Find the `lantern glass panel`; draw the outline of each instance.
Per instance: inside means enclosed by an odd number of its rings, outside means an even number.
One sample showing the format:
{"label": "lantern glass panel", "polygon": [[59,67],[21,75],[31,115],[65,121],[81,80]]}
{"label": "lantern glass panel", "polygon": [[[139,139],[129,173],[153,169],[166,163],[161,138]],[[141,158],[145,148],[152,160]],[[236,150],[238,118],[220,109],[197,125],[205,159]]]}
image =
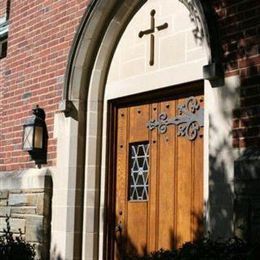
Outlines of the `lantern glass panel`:
{"label": "lantern glass panel", "polygon": [[34,148],[42,149],[43,147],[43,128],[38,126],[36,126],[35,129],[34,144]]}
{"label": "lantern glass panel", "polygon": [[24,150],[29,150],[33,149],[33,126],[25,126],[24,131],[23,147]]}

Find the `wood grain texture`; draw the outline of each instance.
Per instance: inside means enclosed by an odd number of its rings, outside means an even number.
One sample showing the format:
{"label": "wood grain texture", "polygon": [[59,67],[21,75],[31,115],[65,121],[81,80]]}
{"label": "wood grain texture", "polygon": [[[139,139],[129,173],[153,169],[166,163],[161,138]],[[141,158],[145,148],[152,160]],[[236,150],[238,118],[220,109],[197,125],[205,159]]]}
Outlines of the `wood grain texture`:
{"label": "wood grain texture", "polygon": [[117,146],[116,169],[116,193],[115,224],[118,225],[120,224],[122,226],[122,230],[115,231],[115,259],[121,259],[123,254],[125,250],[125,246],[124,237],[126,237],[126,229],[124,228],[126,225],[127,211],[126,202],[125,204],[126,198],[126,193],[125,188],[127,185],[127,177],[126,172],[129,170],[127,169],[128,163],[128,150],[127,139],[128,141],[127,135],[128,113],[127,108],[122,108],[118,110],[117,116],[118,120],[117,133]]}
{"label": "wood grain texture", "polygon": [[[136,251],[137,254],[144,254],[147,250],[147,242],[148,220],[148,206],[149,198],[148,201],[127,201],[128,212],[127,235],[128,242],[127,244],[129,253],[130,252]],[[148,141],[149,134],[146,127],[146,123],[149,119],[149,105],[143,105],[139,106],[133,106],[128,109],[129,113],[129,130],[128,128],[129,136],[129,142],[128,146],[132,143],[140,142],[144,143]],[[129,172],[124,173],[129,176]]]}
{"label": "wood grain texture", "polygon": [[[192,234],[192,240],[197,239],[202,236],[204,230],[203,225],[204,224],[203,217],[203,206],[204,208],[203,201],[203,156],[203,129],[204,131],[203,127],[200,131],[199,135],[196,139],[192,144],[193,148],[193,156],[194,160],[193,167],[193,199],[194,197],[193,206],[193,210],[192,215],[193,219]],[[204,107],[203,96],[198,96],[198,100],[200,100],[200,106]]]}
{"label": "wood grain texture", "polygon": [[[159,166],[158,171],[159,176],[157,185],[159,194],[157,207],[159,212],[158,219],[158,227],[157,248],[171,248],[174,234],[174,219],[175,215],[174,194],[175,187],[174,178],[175,171],[174,158],[174,154],[176,153],[174,143],[175,143],[176,131],[175,127],[168,127],[166,134],[160,134],[159,137],[158,154],[157,158]],[[168,101],[160,103],[160,113],[166,112],[169,118],[176,116],[175,109],[175,101]]]}
{"label": "wood grain texture", "polygon": [[[150,190],[149,190],[148,221],[148,251],[154,251],[158,248],[157,244],[158,230],[158,194],[157,184],[159,180],[159,173],[158,169],[159,165],[159,161],[157,160],[158,154],[158,135],[157,131],[149,131],[150,151],[150,167],[149,184]],[[150,118],[157,118],[159,114],[159,107],[158,103],[150,104]]]}
{"label": "wood grain texture", "polygon": [[[177,208],[177,232],[176,236],[177,240],[177,245],[180,245],[187,241],[189,241],[191,237],[191,210],[192,204],[191,206],[192,194],[192,155],[191,151],[192,143],[187,139],[182,137],[178,137],[177,154],[177,172],[178,178],[177,191],[178,195]],[[179,99],[177,104],[183,104],[185,101],[185,99]]]}
{"label": "wood grain texture", "polygon": [[[193,240],[199,237],[203,230],[203,220],[202,216],[203,210],[203,129],[198,137],[193,142],[181,136],[177,136],[177,126],[169,126],[166,133],[160,134],[157,129],[149,131],[146,124],[151,119],[157,119],[160,113],[166,112],[170,119],[178,114],[177,106],[184,103],[187,95],[181,96],[179,93],[170,100],[168,96],[163,100],[153,100],[149,103],[145,99],[145,104],[141,104],[138,100],[138,105],[134,105],[119,108],[117,113],[118,121],[117,125],[116,182],[115,201],[116,199],[115,213],[116,223],[122,223],[123,229],[120,234],[116,234],[115,247],[116,253],[114,259],[123,259],[125,252],[139,255],[163,248],[167,249],[181,246],[184,242]],[[150,143],[149,168],[149,197],[147,201],[135,201],[129,200],[129,178],[130,174],[129,157],[129,148],[131,144],[144,143]],[[197,95],[198,91],[197,87],[195,92],[190,94],[196,96],[200,100],[203,95]],[[121,248],[118,248],[118,243]],[[201,104],[203,107],[203,100]]]}

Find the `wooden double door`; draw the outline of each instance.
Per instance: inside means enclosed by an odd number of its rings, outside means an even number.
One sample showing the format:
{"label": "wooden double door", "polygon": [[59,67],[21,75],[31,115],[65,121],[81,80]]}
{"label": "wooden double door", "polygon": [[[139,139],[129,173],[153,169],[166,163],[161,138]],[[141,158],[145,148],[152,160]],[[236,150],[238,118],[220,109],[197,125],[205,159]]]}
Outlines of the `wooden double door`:
{"label": "wooden double door", "polygon": [[114,204],[111,225],[111,259],[125,259],[125,255],[141,255],[162,248],[167,249],[179,246],[185,242],[196,239],[202,233],[203,188],[203,93],[201,84],[197,84],[171,92],[167,91],[155,94],[149,102],[149,95],[135,102],[133,100],[130,105],[124,102],[113,106],[114,116],[114,144],[113,160],[114,166],[114,192]]}

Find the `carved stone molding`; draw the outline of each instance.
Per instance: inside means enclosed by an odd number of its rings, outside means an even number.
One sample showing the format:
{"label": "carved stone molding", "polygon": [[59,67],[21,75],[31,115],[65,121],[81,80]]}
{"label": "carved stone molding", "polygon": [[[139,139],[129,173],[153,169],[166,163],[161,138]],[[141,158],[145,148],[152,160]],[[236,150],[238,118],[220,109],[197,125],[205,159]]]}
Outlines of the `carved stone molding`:
{"label": "carved stone molding", "polygon": [[217,16],[212,5],[211,1],[199,0],[178,0],[188,9],[190,18],[195,27],[193,31],[194,38],[196,39],[199,44],[206,43],[209,48],[209,54],[210,52],[209,60],[209,64],[204,66],[203,71],[204,78],[210,81],[213,87],[223,86],[224,82],[224,71],[222,63],[223,58],[223,54],[221,42],[218,27]]}
{"label": "carved stone molding", "polygon": [[189,11],[189,15],[192,23],[194,23],[195,28],[193,30],[193,34],[196,40],[202,43],[203,39],[205,36],[204,30],[202,24],[202,23],[199,12],[196,7],[195,2],[194,0],[179,0],[180,2],[184,4]]}

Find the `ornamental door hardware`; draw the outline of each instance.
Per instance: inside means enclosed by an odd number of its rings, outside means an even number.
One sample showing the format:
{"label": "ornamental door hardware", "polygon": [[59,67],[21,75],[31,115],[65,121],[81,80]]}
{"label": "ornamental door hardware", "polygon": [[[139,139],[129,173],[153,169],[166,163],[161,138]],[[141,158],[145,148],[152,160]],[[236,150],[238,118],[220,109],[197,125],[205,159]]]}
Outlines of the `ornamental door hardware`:
{"label": "ornamental door hardware", "polygon": [[151,67],[152,66],[154,65],[154,56],[155,42],[155,38],[154,34],[156,30],[155,29],[159,30],[157,31],[166,30],[164,29],[168,28],[168,23],[165,23],[161,25],[157,26],[155,26],[155,16],[156,12],[154,9],[150,12],[151,18],[151,25],[149,29],[142,31],[139,32],[139,37],[141,38],[145,35],[150,35],[150,59],[149,63]]}
{"label": "ornamental door hardware", "polygon": [[147,124],[147,129],[152,130],[158,127],[158,131],[162,134],[166,133],[169,125],[177,125],[177,136],[182,136],[186,138],[191,141],[196,139],[201,128],[204,127],[204,108],[201,108],[200,104],[196,98],[192,96],[186,99],[184,104],[178,105],[177,110],[178,108],[178,115],[172,118],[168,118],[166,112],[162,112],[159,116],[159,120],[149,120]]}

